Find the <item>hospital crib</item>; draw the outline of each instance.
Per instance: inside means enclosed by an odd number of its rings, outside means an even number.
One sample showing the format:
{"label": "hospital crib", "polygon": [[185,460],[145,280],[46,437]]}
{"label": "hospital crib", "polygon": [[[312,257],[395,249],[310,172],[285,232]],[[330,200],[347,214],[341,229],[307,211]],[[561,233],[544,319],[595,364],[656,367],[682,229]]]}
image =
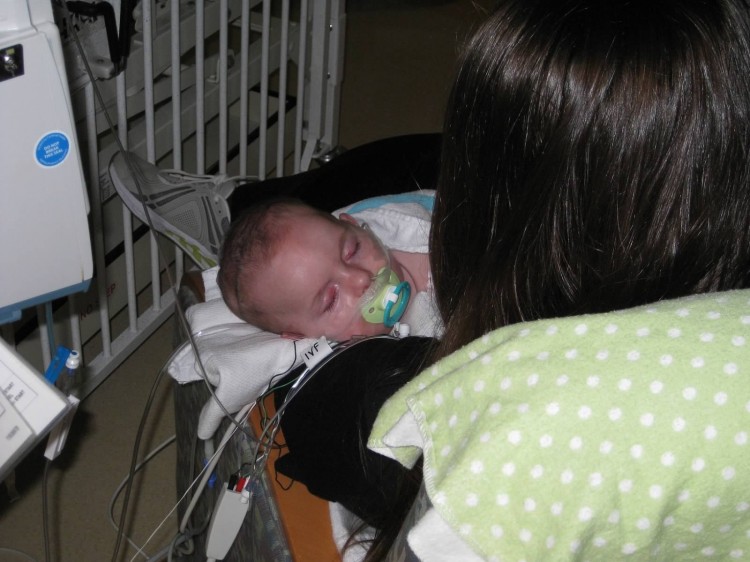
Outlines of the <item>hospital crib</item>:
{"label": "hospital crib", "polygon": [[198,173],[255,176],[261,179],[307,170],[314,158],[324,157],[337,146],[339,91],[342,69],[345,14],[342,0],[113,0],[106,2],[67,2],[67,9],[54,1],[55,19],[60,29],[83,166],[87,177],[96,276],[88,292],[54,302],[52,306],[27,310],[19,321],[2,326],[2,335],[33,365],[42,371],[50,363],[50,343],[55,341],[82,351],[83,365],[77,383],[79,397],[88,395],[173,312],[175,296],[165,274],[165,262],[177,281],[189,263],[171,244],[163,245],[121,205],[108,179],[107,165],[118,148],[116,135],[123,147],[163,167]]}

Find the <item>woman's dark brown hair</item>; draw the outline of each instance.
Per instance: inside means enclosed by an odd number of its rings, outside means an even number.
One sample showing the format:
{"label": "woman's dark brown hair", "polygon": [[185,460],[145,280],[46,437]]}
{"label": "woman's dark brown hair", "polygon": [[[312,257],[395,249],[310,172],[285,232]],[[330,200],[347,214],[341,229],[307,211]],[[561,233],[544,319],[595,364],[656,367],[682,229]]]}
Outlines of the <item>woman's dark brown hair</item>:
{"label": "woman's dark brown hair", "polygon": [[670,297],[749,286],[750,274],[750,29],[747,6],[743,0],[507,0],[502,3],[468,43],[454,86],[445,121],[442,160],[431,240],[432,270],[439,308],[447,326],[441,354],[446,354],[497,327],[525,320],[619,309]]}

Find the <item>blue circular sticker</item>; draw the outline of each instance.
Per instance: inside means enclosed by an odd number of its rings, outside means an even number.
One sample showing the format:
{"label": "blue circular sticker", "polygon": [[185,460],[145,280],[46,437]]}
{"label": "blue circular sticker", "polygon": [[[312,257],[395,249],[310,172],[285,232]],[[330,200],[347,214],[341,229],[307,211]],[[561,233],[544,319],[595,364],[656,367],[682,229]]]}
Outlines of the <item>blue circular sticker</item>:
{"label": "blue circular sticker", "polygon": [[52,132],[43,136],[38,142],[36,146],[35,155],[37,162],[44,167],[53,167],[58,165],[66,159],[70,149],[70,142],[67,136],[61,132]]}

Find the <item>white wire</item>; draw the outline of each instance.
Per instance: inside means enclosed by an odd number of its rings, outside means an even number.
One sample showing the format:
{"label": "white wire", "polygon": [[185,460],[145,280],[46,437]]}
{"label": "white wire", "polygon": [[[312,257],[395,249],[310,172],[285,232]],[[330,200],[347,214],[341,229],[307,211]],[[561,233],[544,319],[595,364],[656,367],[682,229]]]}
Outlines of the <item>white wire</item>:
{"label": "white wire", "polygon": [[37,562],[37,560],[30,555],[20,550],[8,547],[0,547],[0,553],[5,553],[7,554],[16,555],[25,559],[30,560],[33,562]]}
{"label": "white wire", "polygon": [[[134,473],[139,471],[159,453],[175,441],[177,435],[172,435],[145,456],[143,460],[136,467]],[[110,523],[115,530],[119,532],[119,527],[114,519],[113,511],[114,505],[122,490],[130,478],[128,474],[121,482],[113,494],[110,500],[108,512]],[[145,559],[151,557],[144,551],[131,539],[126,534],[124,536],[127,542],[137,550]]]}
{"label": "white wire", "polygon": [[[222,453],[224,448],[237,429],[237,425],[230,425],[227,429],[216,451],[203,468],[203,477],[194,494],[184,516],[179,528],[180,532],[184,532],[190,517],[195,506]],[[237,424],[257,402],[254,401],[242,408],[235,418]]]}
{"label": "white wire", "polygon": [[[216,450],[182,496],[144,543],[141,547],[134,546],[138,551],[142,550],[171,516],[190,491],[200,479],[181,521],[179,528],[179,534],[184,534],[191,515],[197,504],[208,481],[230,439],[239,430],[250,410],[256,406],[257,401],[253,401],[242,408],[233,419],[233,423],[228,426]],[[271,446],[266,443],[272,444],[279,427],[280,418],[289,402],[312,376],[316,373],[318,369],[344,350],[354,346],[364,340],[352,340],[344,344],[340,344],[314,367],[305,370],[288,394],[284,402],[266,426],[262,430],[262,434],[257,440],[255,457],[254,478],[264,468]],[[151,452],[135,470],[140,470],[141,465],[145,465],[156,452]],[[384,335],[372,337],[377,339],[393,337]],[[139,554],[137,552],[130,561],[133,562]],[[260,454],[260,447],[264,447],[264,452]],[[247,487],[253,478],[248,478]],[[263,443],[267,434],[269,438]],[[195,458],[189,461],[194,462]],[[125,484],[121,483],[120,488]],[[162,448],[167,446],[163,444]]]}
{"label": "white wire", "polygon": [[[224,412],[227,418],[234,422],[227,430],[216,452],[183,495],[143,544],[144,548],[171,516],[190,491],[202,473],[202,478],[184,516],[180,526],[179,532],[183,534],[191,514],[226,445],[233,434],[238,430],[247,431],[239,422],[256,403],[247,404],[234,419],[216,396],[214,391],[209,382],[192,333],[178,299],[175,297],[175,308],[188,337],[188,344],[192,347],[203,379],[213,398]],[[94,93],[109,126],[119,151],[126,152],[117,134],[101,95],[75,28],[73,28],[75,43],[93,87]],[[111,511],[113,503],[131,477],[164,448],[174,440],[174,435],[147,456],[120,485],[114,494],[110,506],[110,521],[119,533],[120,529],[112,517]],[[126,540],[137,550],[131,562],[140,555],[148,558],[148,555],[129,538],[125,536]],[[176,297],[177,290],[167,263],[165,265],[165,273]],[[151,223],[149,211],[144,209],[149,227],[155,232]],[[67,19],[70,20],[70,14],[64,2],[63,7]],[[137,188],[142,196],[141,187],[135,175]],[[170,542],[170,551],[175,541]],[[167,255],[163,252],[159,252],[162,256]],[[130,165],[126,156],[125,162]],[[277,427],[272,436],[276,434]]]}
{"label": "white wire", "polygon": [[[228,419],[233,419],[222,402],[217,398],[214,390],[207,377],[204,364],[196,346],[185,312],[179,304],[178,291],[177,285],[174,280],[169,265],[164,258],[167,254],[162,247],[165,243],[165,237],[159,236],[155,238],[159,247],[159,254],[163,260],[164,272],[175,298],[175,311],[191,345],[197,360],[196,362],[200,374],[213,398]],[[75,26],[71,24],[71,28],[77,49],[91,83],[95,99],[99,104],[102,113],[113,136],[117,149],[123,153],[126,165],[132,170],[133,166],[130,162],[128,154],[120,138],[116,133],[114,123],[108,111],[84,50]],[[144,197],[138,174],[133,174],[134,183],[142,201],[143,209],[147,224],[153,233],[157,232],[152,223],[151,214],[146,206],[146,198]],[[67,20],[72,18],[65,2],[61,2]],[[106,321],[101,326],[107,326]]]}
{"label": "white wire", "polygon": [[[145,547],[176,510],[180,504],[195,485],[199,478],[202,478],[186,511],[179,529],[180,534],[184,533],[191,514],[196,504],[222,453],[224,448],[232,436],[238,429],[237,425],[232,424],[228,428],[219,446],[214,454],[211,458],[188,487],[185,492],[150,535],[146,540],[141,547],[135,546],[136,549],[140,551]],[[236,415],[235,420],[238,424],[243,417],[256,402],[247,405]],[[138,552],[131,558],[131,562],[137,558]],[[144,460],[143,464],[148,461]],[[192,458],[190,462],[194,462]]]}

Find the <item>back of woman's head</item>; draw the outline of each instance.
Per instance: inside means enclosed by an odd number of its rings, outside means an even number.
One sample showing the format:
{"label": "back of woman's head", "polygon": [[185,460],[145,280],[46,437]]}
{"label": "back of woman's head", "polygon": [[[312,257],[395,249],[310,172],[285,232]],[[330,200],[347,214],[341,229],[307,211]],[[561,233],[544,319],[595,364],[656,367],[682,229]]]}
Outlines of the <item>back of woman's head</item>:
{"label": "back of woman's head", "polygon": [[750,285],[750,23],[744,0],[505,0],[470,40],[463,56],[446,115],[442,162],[432,234],[432,266],[439,308],[446,322],[446,353],[494,328],[521,320],[617,309],[670,297]]}

